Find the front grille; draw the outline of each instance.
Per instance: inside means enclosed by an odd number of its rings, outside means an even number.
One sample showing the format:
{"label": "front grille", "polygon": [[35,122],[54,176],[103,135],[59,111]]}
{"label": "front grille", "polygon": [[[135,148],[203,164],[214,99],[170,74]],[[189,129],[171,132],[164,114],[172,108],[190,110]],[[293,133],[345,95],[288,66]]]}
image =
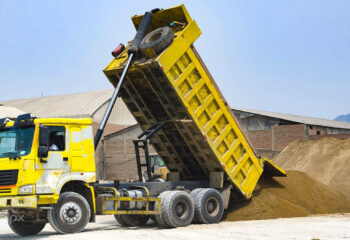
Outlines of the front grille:
{"label": "front grille", "polygon": [[0,186],[8,186],[15,185],[17,184],[18,174],[18,170],[1,170],[0,173]]}

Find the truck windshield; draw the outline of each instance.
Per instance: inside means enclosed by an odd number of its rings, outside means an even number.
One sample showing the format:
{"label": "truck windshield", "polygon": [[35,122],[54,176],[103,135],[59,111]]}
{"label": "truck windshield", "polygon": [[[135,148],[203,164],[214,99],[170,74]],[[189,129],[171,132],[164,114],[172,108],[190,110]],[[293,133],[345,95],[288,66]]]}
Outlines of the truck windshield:
{"label": "truck windshield", "polygon": [[14,127],[2,129],[0,131],[0,158],[4,158],[7,157],[12,158],[27,155],[30,153],[32,145],[34,133],[34,125],[33,127],[23,128],[16,128]]}

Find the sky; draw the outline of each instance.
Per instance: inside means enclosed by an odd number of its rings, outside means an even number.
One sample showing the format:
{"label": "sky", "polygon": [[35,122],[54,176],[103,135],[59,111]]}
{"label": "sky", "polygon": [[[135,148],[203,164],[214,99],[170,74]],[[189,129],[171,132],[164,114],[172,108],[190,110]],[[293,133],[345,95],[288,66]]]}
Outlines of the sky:
{"label": "sky", "polygon": [[107,89],[112,87],[102,71],[112,59],[111,52],[119,43],[125,43],[133,38],[136,32],[129,17],[156,8],[166,8],[184,3],[192,18],[196,20],[203,33],[194,44],[199,52],[230,106],[332,119],[341,114],[350,112],[349,100],[350,90],[350,0],[283,0],[219,1],[199,0],[183,1],[171,0],[123,1],[63,0],[57,1],[35,0],[10,1],[0,0],[0,91],[0,101],[21,98],[46,96]]}

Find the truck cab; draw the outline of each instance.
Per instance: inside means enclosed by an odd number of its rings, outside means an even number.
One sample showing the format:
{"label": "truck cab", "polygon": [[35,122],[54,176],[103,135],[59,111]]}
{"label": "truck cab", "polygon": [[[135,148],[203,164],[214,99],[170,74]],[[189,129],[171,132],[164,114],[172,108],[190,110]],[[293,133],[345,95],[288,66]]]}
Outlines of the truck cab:
{"label": "truck cab", "polygon": [[[56,204],[60,196],[65,192],[73,191],[82,193],[88,203],[92,201],[93,190],[88,184],[96,181],[93,138],[92,123],[92,119],[48,118],[33,118],[28,114],[18,116],[13,122],[7,119],[0,119],[0,208],[9,210],[10,218],[13,220],[19,216],[27,222],[39,222],[46,223],[47,220],[46,215],[52,204]],[[89,217],[90,219],[95,210],[91,206],[92,213]],[[18,226],[20,229],[24,226]]]}

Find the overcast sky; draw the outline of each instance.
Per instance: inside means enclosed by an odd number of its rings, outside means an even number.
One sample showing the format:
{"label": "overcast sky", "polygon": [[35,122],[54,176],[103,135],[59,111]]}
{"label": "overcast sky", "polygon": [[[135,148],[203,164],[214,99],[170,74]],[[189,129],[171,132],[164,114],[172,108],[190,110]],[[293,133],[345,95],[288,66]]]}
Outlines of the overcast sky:
{"label": "overcast sky", "polygon": [[133,38],[135,31],[130,18],[133,14],[142,14],[147,10],[170,7],[184,2],[192,18],[196,20],[203,33],[195,45],[227,100],[231,106],[333,119],[340,114],[350,112],[349,96],[350,92],[350,0],[330,0],[252,1],[193,1],[156,0],[138,1],[90,1],[86,0],[60,1],[0,0],[0,96],[0,100],[30,97],[35,97],[107,89],[112,87],[101,71],[112,59],[110,52],[118,43],[124,43]]}

